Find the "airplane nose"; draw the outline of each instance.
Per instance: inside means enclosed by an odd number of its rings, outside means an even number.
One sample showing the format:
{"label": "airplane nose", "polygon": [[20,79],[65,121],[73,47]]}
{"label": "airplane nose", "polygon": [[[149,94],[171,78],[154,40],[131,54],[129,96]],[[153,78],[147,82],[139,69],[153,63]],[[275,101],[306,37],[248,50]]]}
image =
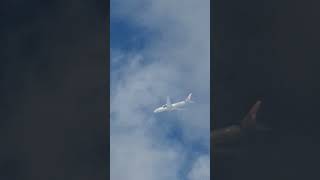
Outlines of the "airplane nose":
{"label": "airplane nose", "polygon": [[158,109],[156,109],[152,112],[157,113],[158,111]]}

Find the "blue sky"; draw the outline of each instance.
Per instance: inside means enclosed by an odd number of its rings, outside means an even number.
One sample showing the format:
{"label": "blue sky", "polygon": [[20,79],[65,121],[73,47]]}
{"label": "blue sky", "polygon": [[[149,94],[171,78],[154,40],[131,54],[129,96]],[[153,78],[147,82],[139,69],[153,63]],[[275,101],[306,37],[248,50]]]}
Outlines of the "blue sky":
{"label": "blue sky", "polygon": [[[209,82],[210,51],[209,14],[210,0],[186,0],[183,5],[177,0],[150,1],[142,0],[131,1],[127,0],[118,1],[111,0],[111,117],[110,121],[111,135],[110,139],[111,151],[111,180],[160,180],[164,179],[179,180],[202,180],[209,179],[210,160],[209,149],[210,128],[209,119],[210,105],[209,101],[210,97]],[[167,94],[171,97],[172,102],[183,100],[189,92],[193,92],[193,98],[196,103],[189,106],[187,111],[182,111],[158,114],[153,114],[153,109],[165,103]]]}

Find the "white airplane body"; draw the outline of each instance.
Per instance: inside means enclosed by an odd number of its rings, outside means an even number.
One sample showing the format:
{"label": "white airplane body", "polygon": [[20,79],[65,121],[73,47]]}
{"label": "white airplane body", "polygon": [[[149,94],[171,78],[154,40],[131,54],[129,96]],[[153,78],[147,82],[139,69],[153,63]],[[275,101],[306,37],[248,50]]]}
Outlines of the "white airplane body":
{"label": "white airplane body", "polygon": [[184,110],[181,108],[190,103],[193,103],[193,101],[191,101],[191,99],[192,93],[190,93],[186,99],[182,101],[175,103],[171,104],[170,98],[168,96],[167,99],[167,103],[158,108],[157,107],[154,111],[154,113],[157,113],[167,111],[180,110]]}

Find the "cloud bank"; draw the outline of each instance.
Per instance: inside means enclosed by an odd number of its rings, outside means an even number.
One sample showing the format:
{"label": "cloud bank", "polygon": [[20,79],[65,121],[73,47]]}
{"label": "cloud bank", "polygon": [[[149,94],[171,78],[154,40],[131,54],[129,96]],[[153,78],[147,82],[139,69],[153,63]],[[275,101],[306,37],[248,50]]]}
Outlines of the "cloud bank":
{"label": "cloud bank", "polygon": [[[210,33],[209,14],[210,0],[188,0],[183,2],[175,0],[151,1],[142,0],[134,1],[125,0],[119,1],[112,0],[111,5],[111,18],[116,21],[123,21],[127,23],[153,32],[154,36],[148,38],[147,46],[141,49],[129,51],[124,49],[111,49],[111,135],[110,139],[111,155],[111,180],[118,180],[144,180],[183,179],[198,180],[209,179],[210,162],[209,157],[209,138],[210,122],[209,118],[210,106],[210,75]],[[153,114],[153,109],[164,103],[167,95],[171,97],[173,102],[184,99],[189,92],[193,92],[193,97],[196,104],[191,105],[187,111],[156,115]]]}

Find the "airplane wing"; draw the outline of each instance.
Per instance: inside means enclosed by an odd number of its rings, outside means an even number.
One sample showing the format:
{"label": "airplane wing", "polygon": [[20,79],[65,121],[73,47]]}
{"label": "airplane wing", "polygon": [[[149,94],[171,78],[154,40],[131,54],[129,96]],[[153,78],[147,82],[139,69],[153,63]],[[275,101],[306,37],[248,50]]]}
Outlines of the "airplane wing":
{"label": "airplane wing", "polygon": [[168,108],[169,106],[169,108],[172,107],[171,101],[169,96],[167,96],[166,104]]}

